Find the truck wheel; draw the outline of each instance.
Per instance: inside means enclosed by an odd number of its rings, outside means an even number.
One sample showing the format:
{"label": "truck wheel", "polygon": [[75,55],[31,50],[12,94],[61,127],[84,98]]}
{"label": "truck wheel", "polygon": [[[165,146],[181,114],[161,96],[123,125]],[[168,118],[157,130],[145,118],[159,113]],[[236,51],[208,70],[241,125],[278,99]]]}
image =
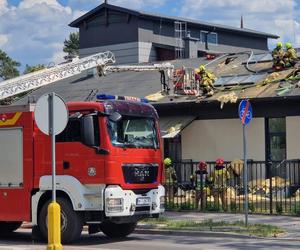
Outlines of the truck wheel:
{"label": "truck wheel", "polygon": [[100,224],[100,228],[103,233],[107,236],[111,238],[120,238],[125,237],[132,233],[134,231],[137,224],[136,222],[134,223],[114,224],[116,223],[110,222],[104,222]]}
{"label": "truck wheel", "polygon": [[[79,214],[74,211],[72,206],[68,200],[64,198],[57,198],[57,203],[59,203],[61,210],[61,239],[62,243],[69,243],[79,238],[81,234],[83,226],[83,221]],[[48,206],[51,201],[50,200],[44,204],[41,209],[38,216],[38,226],[42,236],[46,241],[48,237],[47,219],[48,207]]]}
{"label": "truck wheel", "polygon": [[22,222],[0,222],[0,234],[1,236],[6,235],[13,232],[19,228],[21,226]]}

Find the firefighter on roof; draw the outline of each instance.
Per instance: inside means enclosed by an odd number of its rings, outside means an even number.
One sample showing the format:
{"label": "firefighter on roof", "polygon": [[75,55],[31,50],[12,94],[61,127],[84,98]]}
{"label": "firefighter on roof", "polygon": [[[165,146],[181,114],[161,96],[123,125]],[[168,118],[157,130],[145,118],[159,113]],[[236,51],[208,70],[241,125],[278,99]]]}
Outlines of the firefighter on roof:
{"label": "firefighter on roof", "polygon": [[230,174],[228,170],[226,168],[224,164],[224,159],[220,158],[216,160],[215,168],[213,172],[211,174],[208,180],[212,182],[212,189],[214,200],[215,206],[219,208],[220,202],[221,199],[221,205],[224,211],[226,211],[229,209],[228,204],[229,202],[227,198],[227,192],[228,182],[230,178]]}
{"label": "firefighter on roof", "polygon": [[207,96],[212,96],[214,93],[213,85],[216,79],[215,75],[212,73],[206,70],[205,66],[204,65],[200,65],[198,69],[195,70],[195,77],[196,81],[198,78],[199,80],[200,89],[204,92],[202,93]]}
{"label": "firefighter on roof", "polygon": [[272,52],[273,63],[273,67],[283,67],[281,68],[285,67],[284,56],[285,56],[285,52],[283,48],[282,42],[278,42],[275,48]]}
{"label": "firefighter on roof", "polygon": [[292,47],[291,43],[288,42],[285,44],[286,52],[284,56],[284,59],[285,67],[292,67],[296,64],[297,56],[297,51]]}

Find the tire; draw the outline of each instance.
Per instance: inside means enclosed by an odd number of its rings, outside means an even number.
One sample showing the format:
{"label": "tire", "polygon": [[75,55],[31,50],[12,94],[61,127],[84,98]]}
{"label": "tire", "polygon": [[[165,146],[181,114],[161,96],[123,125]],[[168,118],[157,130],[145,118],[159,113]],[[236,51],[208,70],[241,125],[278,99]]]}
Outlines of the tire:
{"label": "tire", "polygon": [[[61,241],[63,244],[72,242],[76,240],[80,237],[83,227],[83,221],[79,214],[74,211],[72,206],[68,200],[64,198],[57,198],[57,203],[59,203],[61,210]],[[48,236],[47,221],[48,206],[51,201],[49,199],[42,207],[39,213],[38,218],[38,227],[44,240],[47,240]]]}
{"label": "tire", "polygon": [[103,233],[107,236],[111,238],[122,238],[127,236],[133,232],[134,231],[137,224],[136,222],[134,223],[114,224],[116,223],[110,222],[104,222],[100,224],[100,228]]}
{"label": "tire", "polygon": [[22,222],[0,222],[0,236],[7,235],[13,232],[19,228],[21,226]]}

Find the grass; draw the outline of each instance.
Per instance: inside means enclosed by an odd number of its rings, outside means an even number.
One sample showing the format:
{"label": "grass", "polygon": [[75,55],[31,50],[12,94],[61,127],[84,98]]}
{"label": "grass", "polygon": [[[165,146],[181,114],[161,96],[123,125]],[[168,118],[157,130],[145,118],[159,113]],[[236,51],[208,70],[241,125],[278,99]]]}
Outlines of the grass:
{"label": "grass", "polygon": [[251,224],[246,227],[243,221],[235,221],[231,222],[223,221],[214,221],[210,219],[202,221],[182,220],[172,220],[165,217],[161,217],[156,219],[146,219],[140,222],[144,224],[150,225],[156,228],[176,230],[182,230],[205,231],[209,230],[214,231],[230,232],[263,237],[275,237],[279,234],[284,233],[284,230],[279,227],[271,225],[265,224]]}

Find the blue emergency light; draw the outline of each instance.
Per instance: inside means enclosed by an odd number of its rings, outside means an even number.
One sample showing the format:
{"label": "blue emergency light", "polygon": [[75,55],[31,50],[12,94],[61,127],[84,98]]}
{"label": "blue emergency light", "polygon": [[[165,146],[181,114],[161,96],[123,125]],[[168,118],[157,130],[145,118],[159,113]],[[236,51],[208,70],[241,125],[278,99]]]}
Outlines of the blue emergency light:
{"label": "blue emergency light", "polygon": [[99,94],[96,96],[98,100],[119,100],[132,101],[136,102],[149,103],[149,101],[145,98],[141,98],[129,96],[121,96],[115,95],[103,94]]}

